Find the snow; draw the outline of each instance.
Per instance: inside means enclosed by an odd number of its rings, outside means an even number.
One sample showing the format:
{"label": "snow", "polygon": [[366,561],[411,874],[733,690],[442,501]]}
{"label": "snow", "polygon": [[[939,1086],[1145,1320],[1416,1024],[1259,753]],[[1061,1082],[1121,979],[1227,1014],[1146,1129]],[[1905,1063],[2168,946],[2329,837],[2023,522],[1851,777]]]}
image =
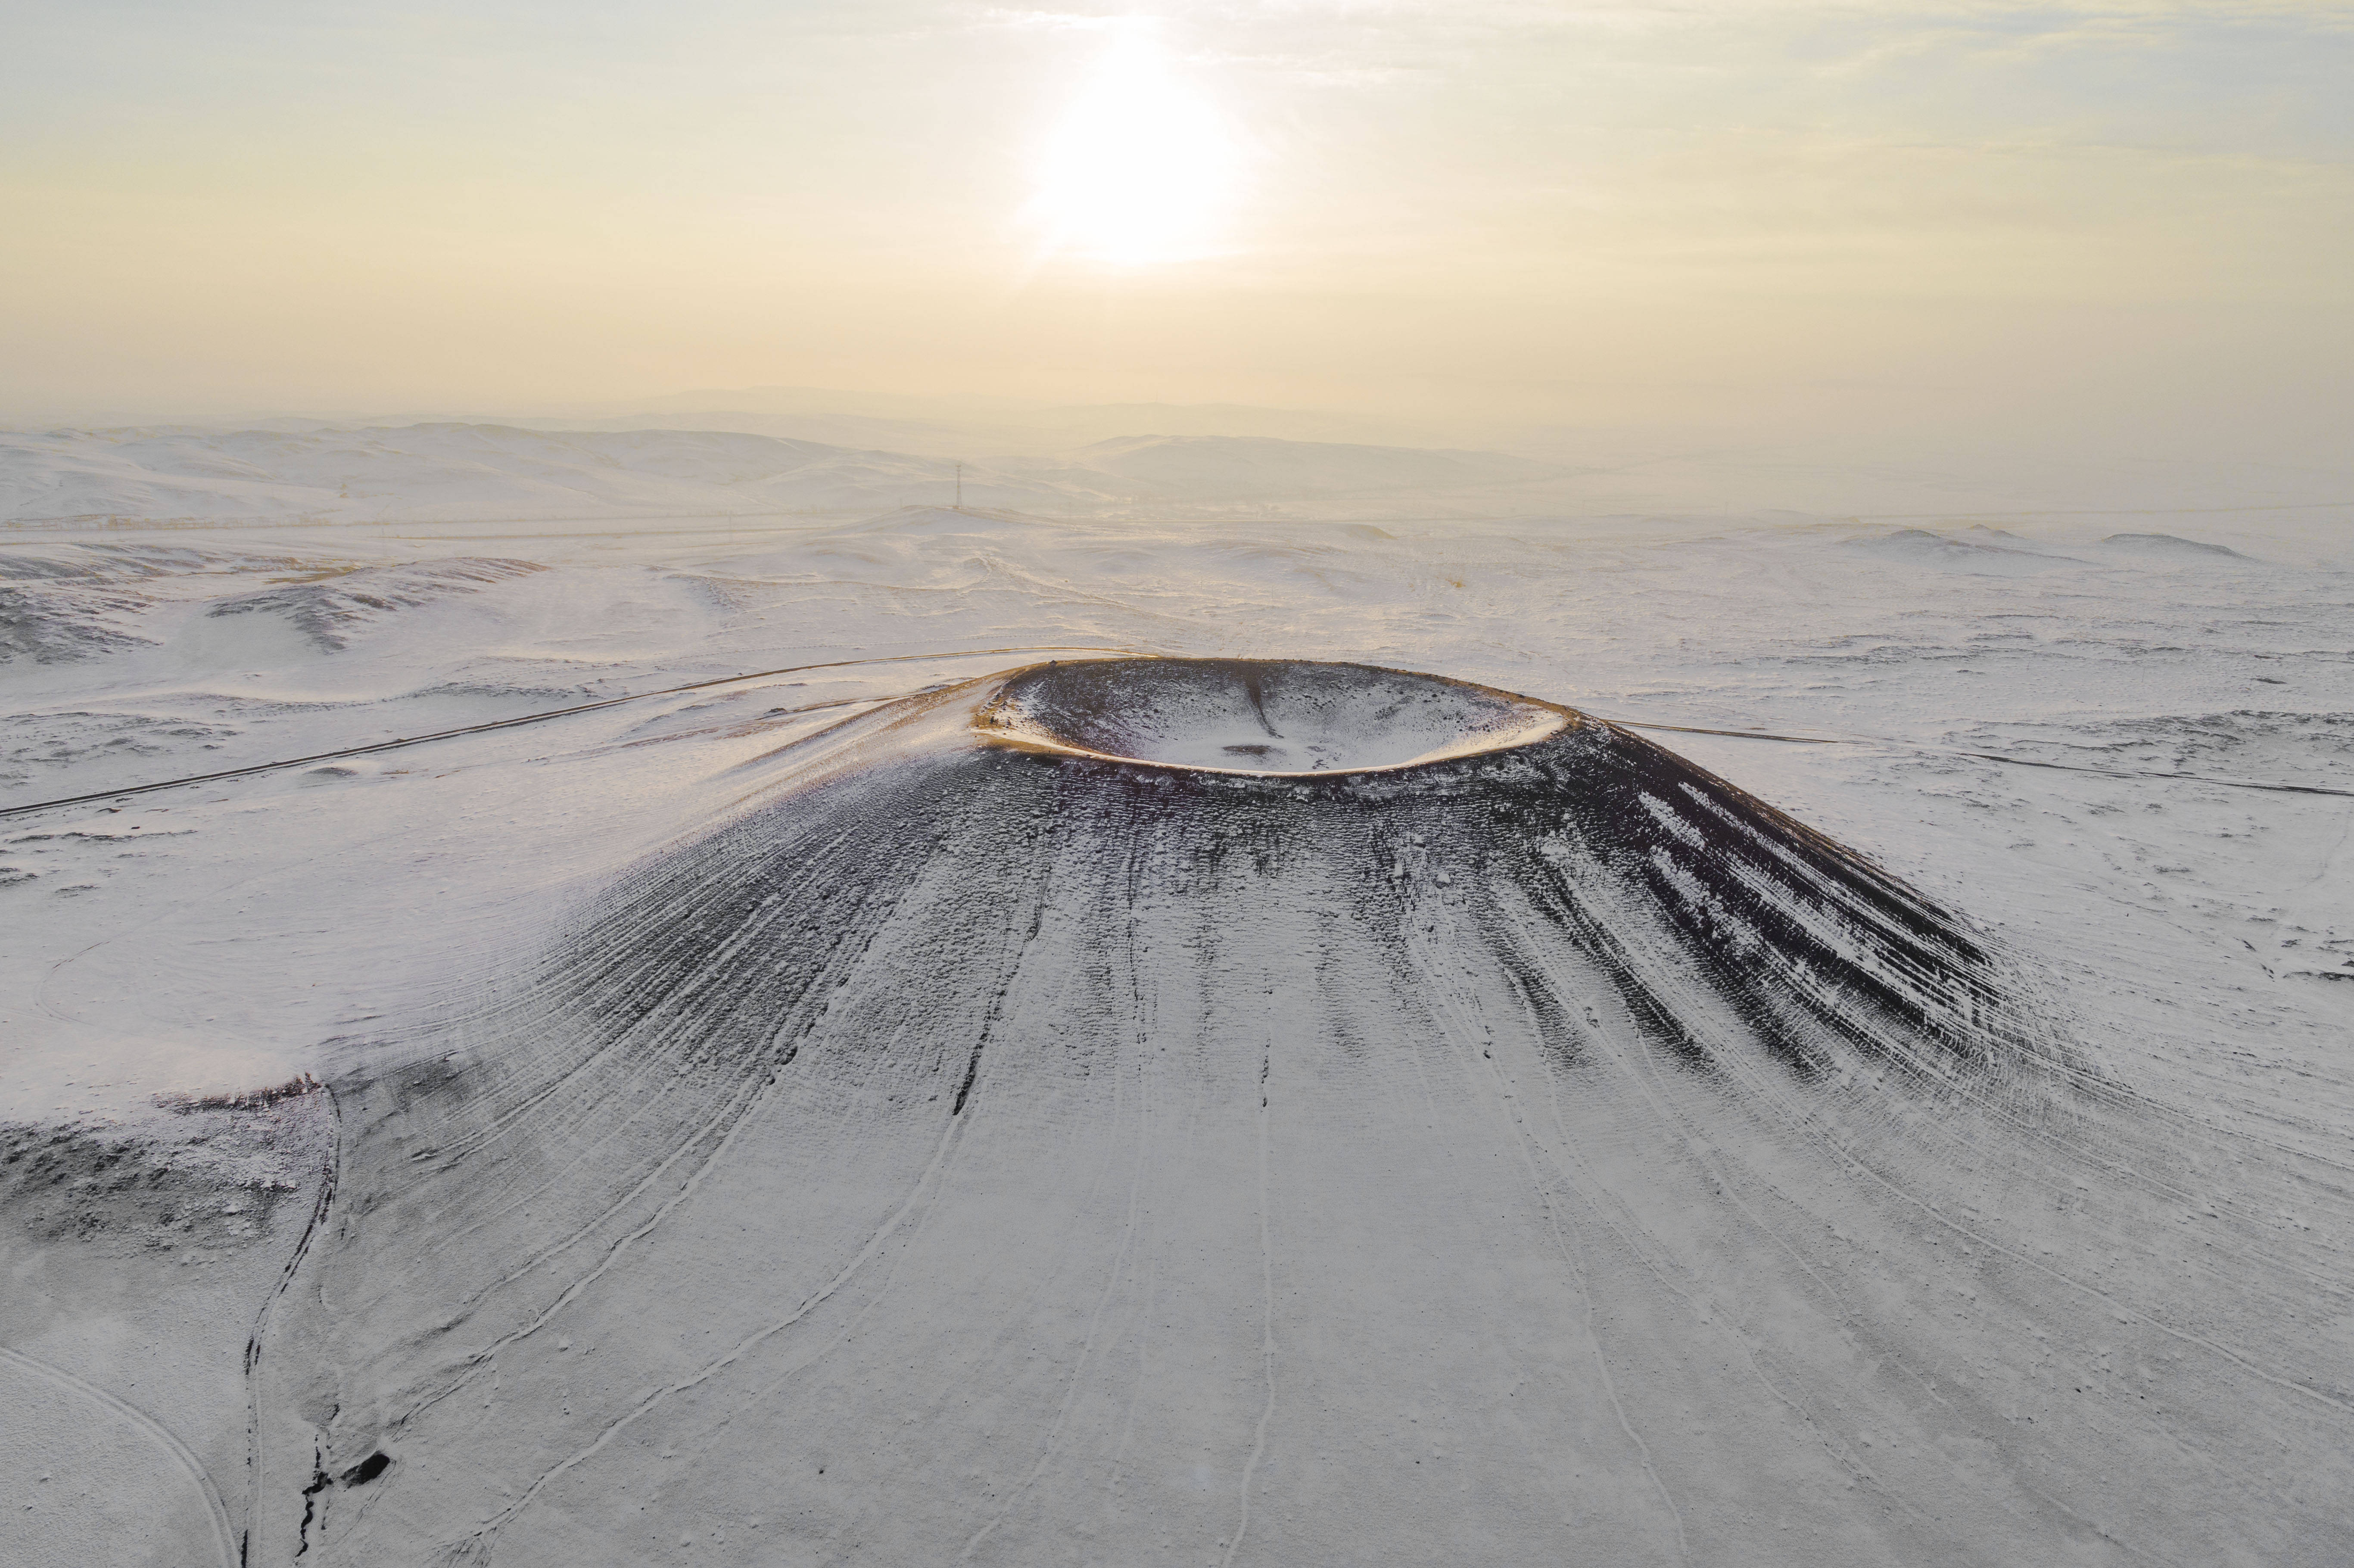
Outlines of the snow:
{"label": "snow", "polygon": [[[1401,482],[1378,515],[1336,485],[1325,517],[1242,518],[1235,453],[1122,442],[1189,472],[1190,514],[1072,456],[1006,465],[969,511],[936,505],[944,463],[737,437],[429,430],[8,436],[0,819],[0,1340],[12,1396],[0,1556],[41,1562],[2330,1562],[2354,1553],[2354,1206],[2342,1180],[2354,1126],[2354,511],[1984,517],[1461,516],[1454,476]],[[1304,705],[1222,662],[1203,681],[1140,655],[1371,665]],[[1527,760],[1597,734],[1668,748],[1639,779]],[[972,723],[1005,696],[1033,746],[1005,749]],[[1346,479],[1324,448],[1267,459]]]}

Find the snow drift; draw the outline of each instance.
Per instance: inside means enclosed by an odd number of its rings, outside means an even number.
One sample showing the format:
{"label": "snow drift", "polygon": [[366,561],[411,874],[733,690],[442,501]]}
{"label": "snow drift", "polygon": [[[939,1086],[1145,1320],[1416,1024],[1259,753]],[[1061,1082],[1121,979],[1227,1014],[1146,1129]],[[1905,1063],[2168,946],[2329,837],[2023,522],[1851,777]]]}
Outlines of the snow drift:
{"label": "snow drift", "polygon": [[212,618],[258,614],[281,618],[322,652],[340,652],[372,621],[402,609],[419,608],[546,569],[525,560],[461,556],[389,567],[361,567],[276,586],[217,600],[207,611]]}
{"label": "snow drift", "polygon": [[[1358,664],[1125,660],[1037,666],[896,705],[757,764],[737,809],[633,867],[461,1016],[350,1059],[333,1208],[260,1340],[250,1562],[745,1563],[1868,1563],[2126,1559],[2154,1542],[2190,1559],[2329,1560],[2348,1553],[2346,1395],[2326,1369],[2292,1366],[2260,1307],[2281,1277],[2200,1250],[2165,1116],[2102,1084],[1984,934],[1837,844],[1629,731],[1532,698]],[[2263,1484],[2264,1451],[2291,1445],[2311,1460],[2296,1491]]]}

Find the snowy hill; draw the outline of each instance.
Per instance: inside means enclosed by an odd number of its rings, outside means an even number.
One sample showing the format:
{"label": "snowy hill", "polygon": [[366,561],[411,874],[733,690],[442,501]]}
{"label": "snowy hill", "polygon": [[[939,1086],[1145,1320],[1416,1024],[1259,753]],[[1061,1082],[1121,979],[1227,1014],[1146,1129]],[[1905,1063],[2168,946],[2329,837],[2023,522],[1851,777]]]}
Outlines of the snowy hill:
{"label": "snowy hill", "polygon": [[1444,493],[1543,480],[1564,472],[1556,467],[1500,453],[1232,437],[1150,435],[1099,442],[1073,454],[1077,464],[1150,490],[1193,499],[1285,497],[1303,495],[1376,494],[1399,491]]}
{"label": "snowy hill", "polygon": [[[663,518],[803,512],[839,513],[948,503],[958,496],[958,465],[950,460],[724,430],[544,430],[488,424],[421,424],[403,427],[217,431],[183,428],[0,434],[0,522],[32,523],[118,518],[167,521],[484,521],[605,517]],[[1553,476],[1564,471],[1501,454],[1220,437],[1139,436],[1096,444],[1066,458],[1006,458],[962,465],[962,499],[970,505],[1068,515],[1106,515],[1136,504],[1264,508],[1369,497],[1404,507],[1438,506]]]}
{"label": "snowy hill", "polygon": [[[422,425],[303,432],[168,429],[0,434],[0,520],[25,521],[97,517],[404,520],[706,514],[807,510],[858,510],[951,500],[955,469],[949,461],[738,433],[664,431],[551,432],[487,425]],[[968,466],[965,494],[977,503],[1054,507],[1100,500],[1082,491]]]}

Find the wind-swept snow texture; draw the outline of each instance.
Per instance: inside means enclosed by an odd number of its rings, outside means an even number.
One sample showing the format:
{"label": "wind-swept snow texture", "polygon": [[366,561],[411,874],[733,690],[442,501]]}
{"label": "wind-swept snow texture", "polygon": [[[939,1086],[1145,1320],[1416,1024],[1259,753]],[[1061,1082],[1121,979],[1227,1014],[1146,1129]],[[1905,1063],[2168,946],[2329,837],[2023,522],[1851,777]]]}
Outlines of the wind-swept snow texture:
{"label": "wind-swept snow texture", "polygon": [[[2190,1117],[2102,1078],[2019,967],[1965,920],[1749,795],[1628,731],[1548,704],[1365,666],[1205,662],[1058,664],[909,700],[745,767],[739,802],[590,896],[557,938],[402,1052],[349,1058],[334,1205],[259,1344],[252,1563],[1728,1563],[2344,1562],[2354,1556],[2346,1345],[2317,1359],[2282,1304],[2343,1296],[2344,1258],[2217,1237],[2199,1170],[2221,1147]],[[1254,728],[1270,747],[1318,737],[1324,767],[1231,768]]]}
{"label": "wind-swept snow texture", "polygon": [[545,569],[536,564],[518,560],[461,557],[398,567],[364,567],[316,580],[296,582],[221,600],[207,611],[213,617],[253,614],[280,616],[323,652],[345,649],[355,630],[374,620]]}

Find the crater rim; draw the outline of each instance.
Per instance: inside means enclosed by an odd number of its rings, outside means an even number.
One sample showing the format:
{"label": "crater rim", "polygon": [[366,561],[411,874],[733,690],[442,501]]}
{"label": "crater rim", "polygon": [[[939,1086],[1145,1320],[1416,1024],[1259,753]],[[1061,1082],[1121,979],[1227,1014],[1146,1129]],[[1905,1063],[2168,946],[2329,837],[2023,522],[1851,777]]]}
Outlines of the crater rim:
{"label": "crater rim", "polygon": [[[1176,772],[1272,779],[1326,779],[1398,772],[1526,747],[1592,721],[1568,706],[1460,678],[1352,661],[1129,655],[1048,661],[1005,673],[974,713],[969,727],[985,742],[1015,749]],[[1251,715],[1268,738],[1230,741],[1245,712]],[[1249,766],[1252,757],[1311,761],[1308,767]],[[1424,709],[1406,724],[1395,722],[1409,703]],[[1118,744],[1124,729],[1149,745]],[[1125,711],[1106,701],[1122,696],[1135,702]],[[1372,733],[1348,733],[1350,722],[1372,726]],[[1310,736],[1288,735],[1305,720]]]}

